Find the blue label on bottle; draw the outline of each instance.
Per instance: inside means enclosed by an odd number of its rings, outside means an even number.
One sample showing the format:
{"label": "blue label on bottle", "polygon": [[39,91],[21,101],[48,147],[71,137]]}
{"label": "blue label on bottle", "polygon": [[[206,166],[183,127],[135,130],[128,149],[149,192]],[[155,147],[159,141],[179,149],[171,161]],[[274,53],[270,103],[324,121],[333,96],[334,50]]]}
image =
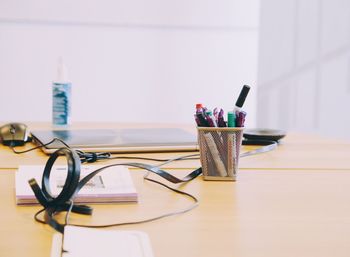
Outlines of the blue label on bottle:
{"label": "blue label on bottle", "polygon": [[71,83],[66,83],[62,84],[58,83],[54,83],[53,86],[53,103],[52,107],[53,115],[53,124],[56,125],[66,125],[70,124],[71,108]]}

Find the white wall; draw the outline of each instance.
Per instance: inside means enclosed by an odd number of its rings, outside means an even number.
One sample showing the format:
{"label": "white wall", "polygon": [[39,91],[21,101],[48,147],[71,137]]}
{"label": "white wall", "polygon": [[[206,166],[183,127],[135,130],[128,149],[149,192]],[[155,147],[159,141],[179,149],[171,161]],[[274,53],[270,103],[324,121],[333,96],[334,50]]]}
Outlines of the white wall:
{"label": "white wall", "polygon": [[259,90],[258,95],[258,127],[272,127],[285,129],[320,133],[328,136],[350,139],[350,116],[348,112],[350,108],[350,1],[344,0],[286,0],[282,1],[274,0],[261,1],[261,10],[258,77]]}
{"label": "white wall", "polygon": [[55,77],[57,58],[63,55],[73,83],[73,121],[168,122],[193,123],[194,103],[201,102],[211,108],[218,106],[227,109],[231,108],[243,84],[251,85],[252,89],[245,106],[248,113],[247,126],[255,126],[256,114],[256,86],[259,8],[259,0],[185,0],[171,1],[157,0],[141,1],[102,0],[56,1],[32,0],[25,1],[4,0],[0,2],[0,122],[11,121],[51,121],[51,82]]}

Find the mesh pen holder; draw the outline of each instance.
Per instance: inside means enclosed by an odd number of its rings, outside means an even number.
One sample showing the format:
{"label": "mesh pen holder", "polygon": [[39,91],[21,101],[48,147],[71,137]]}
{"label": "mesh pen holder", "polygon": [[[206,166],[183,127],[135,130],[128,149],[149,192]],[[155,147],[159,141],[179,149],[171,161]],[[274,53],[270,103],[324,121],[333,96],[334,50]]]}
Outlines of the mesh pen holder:
{"label": "mesh pen holder", "polygon": [[235,128],[225,127],[221,128],[215,127],[198,127],[198,141],[200,153],[200,159],[202,167],[203,175],[204,180],[228,180],[235,181],[238,168],[240,151],[243,134],[243,127],[233,127]]}

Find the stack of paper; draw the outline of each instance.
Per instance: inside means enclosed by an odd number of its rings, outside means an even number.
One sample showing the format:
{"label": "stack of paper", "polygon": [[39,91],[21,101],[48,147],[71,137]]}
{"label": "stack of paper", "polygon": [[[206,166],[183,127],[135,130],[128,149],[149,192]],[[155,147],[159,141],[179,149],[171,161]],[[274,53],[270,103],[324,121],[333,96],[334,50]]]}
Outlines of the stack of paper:
{"label": "stack of paper", "polygon": [[[138,199],[138,194],[134,185],[128,169],[122,166],[117,166],[115,167],[111,167],[99,173],[80,190],[74,199],[74,202],[79,203],[104,203],[127,202],[136,202]],[[16,174],[16,200],[17,204],[31,204],[38,203],[32,190],[28,182],[31,178],[35,178],[41,187],[41,182],[44,166],[33,165],[29,166],[20,166]],[[51,191],[53,195],[58,195],[62,188],[65,182],[67,173],[67,167],[62,165],[55,165],[52,169],[50,176],[50,181]],[[81,167],[81,178],[101,167],[96,165],[85,165]]]}
{"label": "stack of paper", "polygon": [[153,254],[148,235],[143,232],[137,231],[99,230],[101,229],[83,228],[71,226],[66,226],[64,230],[64,235],[62,241],[62,234],[55,234],[53,238],[51,253],[51,257],[95,257],[99,256],[108,257],[114,257],[118,256],[127,257],[153,257]]}

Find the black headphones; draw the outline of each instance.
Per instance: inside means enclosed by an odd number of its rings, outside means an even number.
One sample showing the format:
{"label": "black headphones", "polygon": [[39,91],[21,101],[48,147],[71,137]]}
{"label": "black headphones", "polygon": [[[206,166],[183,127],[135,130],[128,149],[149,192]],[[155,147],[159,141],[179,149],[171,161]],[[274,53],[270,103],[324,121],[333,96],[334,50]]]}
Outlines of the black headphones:
{"label": "black headphones", "polygon": [[[143,169],[156,174],[173,183],[180,183],[187,182],[194,179],[202,173],[202,169],[198,168],[183,178],[180,179],[163,170],[156,166],[140,163],[124,163],[107,165],[101,168],[97,169],[80,180],[81,163],[81,159],[76,151],[70,148],[61,148],[51,154],[45,166],[42,178],[42,186],[40,188],[37,182],[34,178],[29,180],[29,183],[39,203],[44,207],[45,213],[45,223],[49,224],[56,230],[63,233],[65,225],[58,223],[54,218],[55,214],[64,211],[70,211],[81,214],[90,215],[92,214],[93,209],[86,205],[80,205],[72,204],[72,200],[82,187],[93,177],[103,170],[113,166],[129,166]],[[68,168],[65,182],[61,192],[56,197],[52,195],[49,181],[52,167],[59,156],[65,156]]]}
{"label": "black headphones", "polygon": [[[70,201],[78,191],[78,186],[80,177],[81,163],[80,158],[76,152],[69,148],[61,148],[53,153],[48,160],[45,166],[42,178],[42,187],[41,189],[35,179],[30,179],[29,183],[37,199],[46,211],[45,222],[51,225],[55,229],[63,234],[64,226],[56,221],[53,217],[56,213],[69,210],[72,207],[72,212],[89,215],[92,214],[92,208],[85,205],[74,205],[71,207]],[[68,170],[65,182],[61,192],[56,197],[52,195],[49,181],[52,167],[58,157],[62,155],[66,157]]]}

